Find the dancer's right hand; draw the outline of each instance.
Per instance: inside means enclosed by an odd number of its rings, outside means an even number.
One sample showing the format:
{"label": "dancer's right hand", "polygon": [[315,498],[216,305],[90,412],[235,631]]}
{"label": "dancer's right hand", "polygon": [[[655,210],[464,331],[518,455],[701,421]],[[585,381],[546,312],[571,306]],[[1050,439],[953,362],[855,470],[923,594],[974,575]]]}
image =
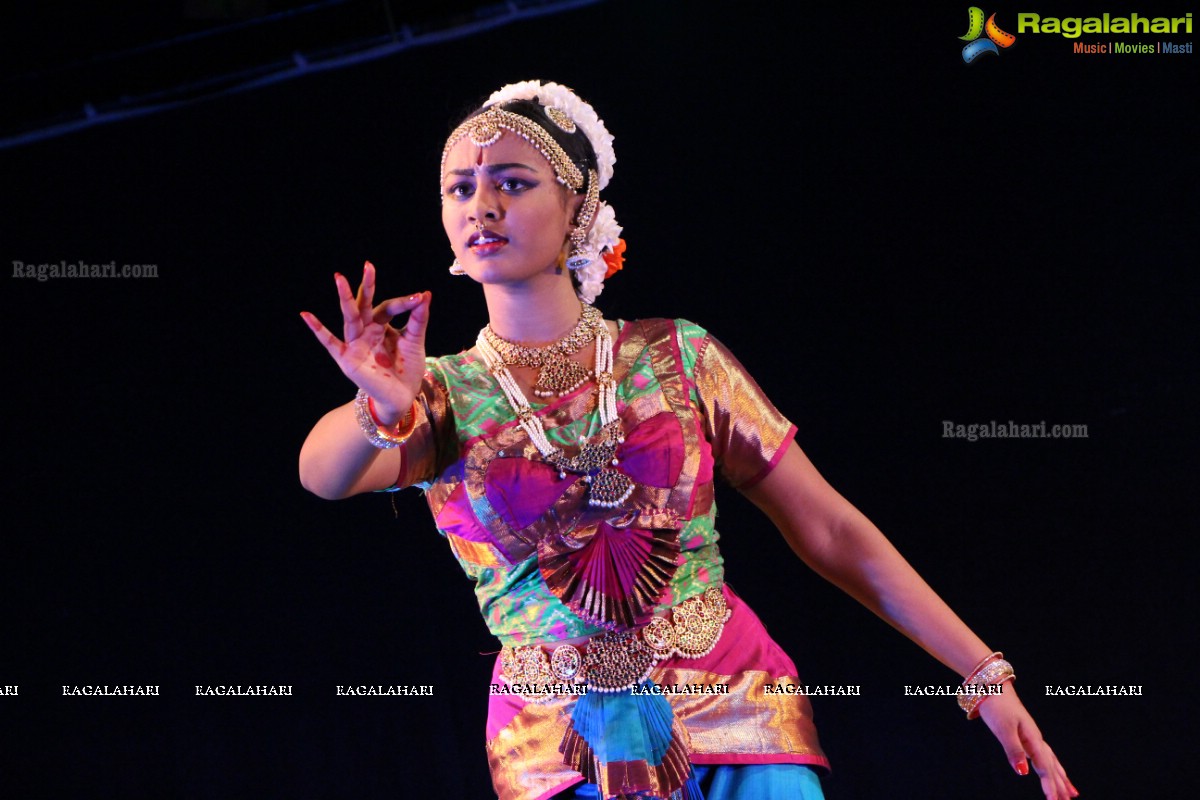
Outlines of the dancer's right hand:
{"label": "dancer's right hand", "polygon": [[[424,344],[432,293],[427,292],[391,299],[373,306],[376,281],[375,267],[366,261],[357,295],[353,293],[346,278],[339,273],[335,277],[343,319],[343,338],[339,339],[310,312],[300,312],[303,319],[346,376],[371,397],[378,421],[386,426],[396,424],[406,415],[419,391],[424,371],[425,348]],[[403,328],[398,330],[390,324],[393,318],[407,312],[409,316]]]}

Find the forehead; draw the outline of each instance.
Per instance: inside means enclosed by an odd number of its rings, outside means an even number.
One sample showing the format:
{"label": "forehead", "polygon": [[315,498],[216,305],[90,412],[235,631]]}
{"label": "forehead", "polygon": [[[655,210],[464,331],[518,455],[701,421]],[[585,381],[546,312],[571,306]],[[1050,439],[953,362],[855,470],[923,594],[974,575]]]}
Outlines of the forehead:
{"label": "forehead", "polygon": [[445,161],[445,169],[447,173],[454,170],[472,169],[478,166],[505,163],[520,163],[539,173],[552,173],[552,167],[539,151],[515,133],[502,129],[502,134],[498,140],[487,147],[482,148],[472,142],[469,137],[464,137],[457,142],[447,154]]}

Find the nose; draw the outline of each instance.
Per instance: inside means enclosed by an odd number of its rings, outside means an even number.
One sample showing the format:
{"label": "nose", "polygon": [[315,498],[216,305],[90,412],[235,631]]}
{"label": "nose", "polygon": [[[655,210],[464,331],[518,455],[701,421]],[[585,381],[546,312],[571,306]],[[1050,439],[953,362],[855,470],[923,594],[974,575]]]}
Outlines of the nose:
{"label": "nose", "polygon": [[485,223],[489,221],[498,220],[502,215],[501,197],[495,189],[481,181],[472,198],[472,205],[469,211],[469,221],[473,223]]}

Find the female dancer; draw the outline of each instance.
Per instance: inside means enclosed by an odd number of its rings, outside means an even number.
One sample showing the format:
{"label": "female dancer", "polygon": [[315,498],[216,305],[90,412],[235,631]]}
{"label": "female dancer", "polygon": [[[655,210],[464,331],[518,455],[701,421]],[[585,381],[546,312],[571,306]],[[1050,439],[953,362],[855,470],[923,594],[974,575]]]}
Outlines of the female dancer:
{"label": "female dancer", "polygon": [[[562,797],[815,798],[822,796],[813,768],[827,767],[794,664],[768,636],[754,613],[725,585],[714,523],[713,477],[718,472],[764,510],[803,560],[965,678],[959,703],[970,716],[982,715],[1020,775],[1033,763],[1047,798],[1062,800],[1078,794],[1012,688],[1013,667],[967,628],[869,521],[825,482],[793,440],[795,428],[775,409],[732,355],[700,326],[681,320],[610,321],[590,304],[620,264],[624,244],[612,208],[598,198],[613,172],[612,138],[593,109],[564,86],[532,81],[503,87],[450,135],[440,169],[444,226],[456,258],[451,270],[482,284],[490,319],[471,351],[427,360],[423,344],[432,300],[427,292],[375,303],[375,271],[368,262],[357,294],[337,275],[344,334],[339,339],[308,312],[301,316],[359,392],[356,400],[330,412],[315,425],[301,451],[300,474],[304,486],[325,499],[414,484],[424,488],[435,522],[475,586],[485,621],[503,645],[494,673],[486,736],[494,786],[504,800]],[[389,322],[406,312],[407,324],[397,331]]]}

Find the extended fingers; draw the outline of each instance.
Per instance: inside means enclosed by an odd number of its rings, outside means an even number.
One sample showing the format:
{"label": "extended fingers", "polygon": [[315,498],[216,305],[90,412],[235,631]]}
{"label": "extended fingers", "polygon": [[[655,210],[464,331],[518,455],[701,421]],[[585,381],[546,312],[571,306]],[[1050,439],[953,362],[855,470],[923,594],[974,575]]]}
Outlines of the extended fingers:
{"label": "extended fingers", "polygon": [[362,320],[364,327],[371,319],[376,282],[376,273],[374,265],[369,261],[364,261],[363,276],[356,298],[359,315]]}
{"label": "extended fingers", "polygon": [[346,342],[353,341],[361,335],[363,328],[362,316],[358,306],[358,302],[350,287],[348,280],[340,273],[335,273],[335,282],[338,292],[340,309],[343,317],[343,334]]}
{"label": "extended fingers", "polygon": [[1028,757],[1025,749],[1022,745],[1019,738],[1014,731],[1011,736],[998,736],[1001,745],[1005,752],[1007,761],[1019,775],[1027,775],[1029,771]]}
{"label": "extended fingers", "polygon": [[[1032,743],[1041,739],[1035,724],[1014,694],[1006,691],[1004,695],[987,699],[981,708],[981,713],[1004,750],[1007,762],[1018,775],[1024,776],[1029,774],[1029,758],[1033,753]],[[1047,798],[1059,799],[1056,795],[1050,794],[1047,790]],[[1043,790],[1049,789],[1043,778]]]}
{"label": "extended fingers", "polygon": [[1003,695],[988,699],[981,708],[981,714],[1005,751],[1008,762],[1019,775],[1029,774],[1030,761],[1039,778],[1042,790],[1047,800],[1068,800],[1079,795],[1054,753],[1044,740],[1036,723],[1008,684]]}
{"label": "extended fingers", "polygon": [[300,316],[322,345],[326,348],[328,352],[336,358],[344,352],[346,345],[333,334],[310,312],[301,312]]}
{"label": "extended fingers", "polygon": [[1025,747],[1033,763],[1034,768],[1040,779],[1043,791],[1046,797],[1055,800],[1066,800],[1078,796],[1078,792],[1068,779],[1064,769],[1048,744],[1039,738],[1036,742],[1028,742]]}

